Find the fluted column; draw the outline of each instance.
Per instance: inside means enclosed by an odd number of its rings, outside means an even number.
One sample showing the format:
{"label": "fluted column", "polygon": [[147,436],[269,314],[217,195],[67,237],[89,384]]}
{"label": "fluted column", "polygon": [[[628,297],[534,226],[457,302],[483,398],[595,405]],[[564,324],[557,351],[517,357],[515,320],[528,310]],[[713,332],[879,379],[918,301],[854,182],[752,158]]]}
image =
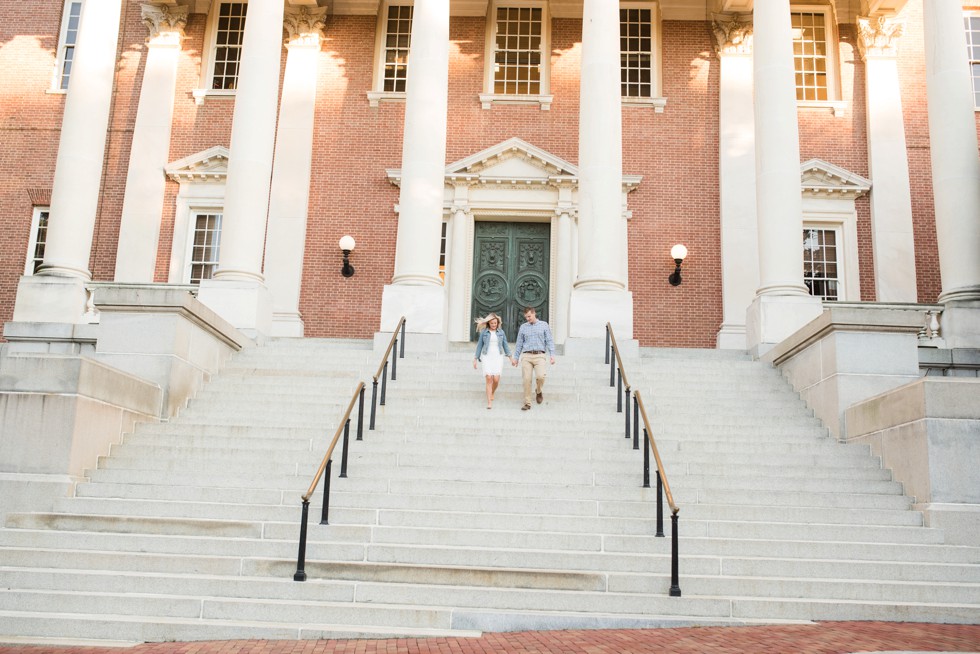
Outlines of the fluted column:
{"label": "fluted column", "polygon": [[719,164],[722,273],[723,321],[717,337],[717,348],[746,349],[746,311],[753,299],[759,284],[758,231],[756,215],[755,132],[753,97],[752,16],[734,15],[716,15],[712,21],[720,67],[719,96]]}
{"label": "fluted column", "polygon": [[199,299],[232,324],[250,334],[267,335],[271,332],[272,313],[271,298],[263,282],[262,267],[267,215],[269,204],[274,144],[276,131],[284,4],[284,0],[263,0],[248,4],[233,118],[218,267],[212,280],[205,280],[201,283]]}
{"label": "fluted column", "polygon": [[612,322],[619,338],[632,339],[632,296],[627,290],[627,224],[623,209],[622,156],[621,69],[619,3],[603,0],[584,0],[583,13],[580,99],[578,221],[579,232],[577,274],[569,306],[569,337],[592,338],[601,336],[606,322]]}
{"label": "fluted column", "polygon": [[980,301],[980,165],[974,107],[964,35],[964,27],[961,3],[947,0],[924,0],[926,68],[934,200],[942,282],[941,303],[955,300]]}
{"label": "fluted column", "polygon": [[21,278],[14,311],[14,321],[84,322],[86,294],[84,283],[91,279],[89,263],[99,199],[114,80],[122,0],[102,0],[98,2],[86,2],[82,10],[73,64],[67,92],[55,167],[44,261],[36,276]]}
{"label": "fluted column", "polygon": [[438,264],[445,182],[446,135],[448,99],[449,21],[449,0],[418,0],[414,3],[410,62],[407,74],[401,185],[393,282],[384,288],[382,305],[381,329],[386,330],[393,326],[400,315],[406,315],[408,330],[435,333],[443,333],[445,312],[445,293],[438,272]]}
{"label": "fluted column", "polygon": [[305,333],[299,306],[305,247],[312,159],[314,121],[318,63],[326,9],[303,7],[288,9],[285,16],[287,58],[281,98],[271,186],[264,272],[267,286],[272,296],[273,308],[272,335],[301,337]]}
{"label": "fluted column", "polygon": [[564,343],[568,336],[569,307],[572,288],[574,282],[572,221],[574,209],[560,203],[556,211],[557,216],[553,223],[557,230],[556,247],[557,251],[556,264],[556,286],[554,294],[555,299],[552,323],[555,341],[559,343]]}
{"label": "fluted column", "polygon": [[166,181],[162,171],[169,159],[170,143],[178,60],[189,8],[157,4],[144,4],[142,8],[143,21],[150,33],[147,42],[147,53],[132,141],[116,258],[115,282],[153,282]]}
{"label": "fluted column", "polygon": [[803,280],[802,225],[802,198],[798,120],[789,0],[769,0],[753,4],[753,25],[754,114],[756,129],[756,192],[758,231],[760,287],[747,313],[747,346],[754,355],[760,355],[818,315],[822,311],[820,299],[810,296]]}
{"label": "fluted column", "polygon": [[858,19],[859,33],[859,46],[865,62],[869,165],[873,186],[870,194],[876,289],[876,299],[880,302],[917,302],[917,294],[910,180],[897,60],[897,45],[905,25],[901,22],[881,17]]}

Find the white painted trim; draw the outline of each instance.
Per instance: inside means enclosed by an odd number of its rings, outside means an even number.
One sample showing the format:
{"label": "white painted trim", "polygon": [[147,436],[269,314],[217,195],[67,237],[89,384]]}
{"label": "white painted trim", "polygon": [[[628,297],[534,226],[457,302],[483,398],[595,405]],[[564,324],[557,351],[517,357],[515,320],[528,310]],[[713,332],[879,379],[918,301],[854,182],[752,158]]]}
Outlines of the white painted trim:
{"label": "white painted trim", "polygon": [[[384,59],[385,43],[387,35],[387,23],[388,7],[393,6],[414,6],[414,0],[382,0],[378,8],[375,38],[374,61],[371,90],[367,92],[370,107],[378,107],[380,102],[405,102],[406,92],[388,92],[383,90],[384,78]],[[411,53],[411,43],[409,50]]]}
{"label": "white painted trim", "polygon": [[827,37],[827,85],[828,99],[824,101],[798,101],[798,106],[814,106],[825,107],[833,109],[835,115],[843,115],[844,107],[840,101],[841,97],[839,66],[839,38],[837,22],[833,7],[829,5],[801,4],[792,4],[790,9],[791,13],[803,12],[823,14],[825,30]]}
{"label": "white painted trim", "polygon": [[220,145],[208,149],[169,164],[165,169],[169,177],[180,183],[176,203],[170,263],[168,274],[168,283],[181,284],[189,282],[191,237],[194,227],[192,217],[198,213],[224,213],[225,197],[225,180],[227,172],[228,150]]}
{"label": "white painted trim", "polygon": [[50,215],[50,207],[46,206],[35,206],[33,209],[24,271],[24,276],[30,276],[34,274],[34,256],[36,245],[41,214],[46,212]]}
{"label": "white painted trim", "polygon": [[[484,91],[480,95],[481,104],[485,110],[496,104],[540,104],[543,110],[549,110],[554,97],[550,93],[551,47],[551,14],[547,0],[491,0],[488,4],[486,22],[484,58],[485,65],[484,74]],[[541,8],[542,12],[541,68],[540,93],[536,95],[506,95],[494,93],[494,65],[496,48],[497,10],[501,7]]]}
{"label": "white painted trim", "polygon": [[653,0],[621,0],[619,9],[650,9],[652,14],[652,32],[651,97],[622,97],[623,104],[636,105],[652,105],[657,113],[662,113],[667,100],[662,97],[663,70],[662,65],[663,58],[662,41],[662,14],[659,1]]}
{"label": "white painted trim", "polygon": [[[843,207],[841,212],[808,210],[808,202],[804,199],[803,229],[832,229],[838,232],[838,280],[840,287],[838,294],[838,301],[860,301],[860,276],[857,246],[856,211],[850,213]],[[830,201],[835,203],[846,204],[840,201]]]}
{"label": "white painted trim", "polygon": [[[67,93],[67,89],[61,88],[61,80],[63,71],[66,42],[68,27],[69,9],[72,4],[76,2],[80,3],[79,22],[80,24],[81,11],[84,11],[84,0],[65,0],[63,4],[57,48],[53,65],[52,75],[49,93],[62,94]],[[77,46],[78,33],[76,36],[76,41],[73,45]]]}
{"label": "white painted trim", "polygon": [[229,96],[234,97],[235,90],[212,88],[215,57],[218,15],[222,4],[233,2],[243,2],[247,4],[249,0],[214,0],[210,4],[205,31],[204,43],[206,44],[206,54],[201,58],[200,87],[191,91],[197,105],[203,104],[206,97],[218,97]]}

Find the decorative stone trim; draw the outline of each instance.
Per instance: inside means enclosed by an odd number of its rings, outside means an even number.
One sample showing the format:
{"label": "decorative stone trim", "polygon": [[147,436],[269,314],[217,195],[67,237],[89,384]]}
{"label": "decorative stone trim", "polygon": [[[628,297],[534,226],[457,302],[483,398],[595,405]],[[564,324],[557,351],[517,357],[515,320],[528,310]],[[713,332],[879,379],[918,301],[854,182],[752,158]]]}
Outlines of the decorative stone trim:
{"label": "decorative stone trim", "polygon": [[370,91],[366,93],[370,107],[374,108],[378,107],[381,102],[405,102],[406,98],[406,92],[401,92]]}
{"label": "decorative stone trim", "polygon": [[712,30],[716,40],[715,50],[719,57],[727,55],[750,55],[753,51],[753,24],[751,15],[743,14],[712,14]]}
{"label": "decorative stone trim", "polygon": [[325,26],[326,7],[320,8],[312,8],[308,6],[301,6],[297,7],[287,7],[284,16],[284,27],[288,35],[286,45],[303,45],[318,46],[323,36],[322,30]]}
{"label": "decorative stone trim", "polygon": [[665,97],[655,98],[622,97],[622,102],[623,106],[646,107],[653,108],[656,113],[663,113],[668,100]]}
{"label": "decorative stone trim", "polygon": [[554,95],[515,95],[493,94],[484,94],[480,93],[479,98],[483,109],[491,109],[494,104],[507,105],[530,105],[539,104],[542,111],[550,110]]}
{"label": "decorative stone trim", "polygon": [[174,45],[179,46],[184,36],[184,30],[188,18],[189,8],[185,6],[173,6],[165,4],[141,4],[141,17],[143,23],[150,32],[146,42],[155,45]]}
{"label": "decorative stone trim", "polygon": [[164,169],[169,178],[180,183],[224,183],[227,173],[229,150],[222,146],[215,146],[209,149],[174,162]]}
{"label": "decorative stone trim", "polygon": [[858,47],[863,59],[870,57],[876,57],[893,58],[897,56],[897,43],[904,32],[905,22],[901,20],[880,15],[875,17],[859,17],[857,21],[858,27]]}
{"label": "decorative stone trim", "polygon": [[823,198],[829,197],[855,199],[867,193],[871,188],[871,181],[856,174],[834,165],[818,159],[811,159],[801,165],[801,181],[804,197]]}

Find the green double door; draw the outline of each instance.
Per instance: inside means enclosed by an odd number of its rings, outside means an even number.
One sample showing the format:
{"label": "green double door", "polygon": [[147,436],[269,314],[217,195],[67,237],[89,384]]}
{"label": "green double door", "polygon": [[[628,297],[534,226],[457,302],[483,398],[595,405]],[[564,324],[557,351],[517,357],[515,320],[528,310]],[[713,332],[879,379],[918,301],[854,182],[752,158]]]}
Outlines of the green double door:
{"label": "green double door", "polygon": [[[513,344],[520,326],[524,321],[523,308],[534,307],[539,319],[547,321],[549,313],[550,225],[546,223],[475,222],[474,269],[472,295],[472,315],[474,319],[493,312],[501,316],[508,339]],[[475,323],[471,323],[471,340],[476,336]]]}

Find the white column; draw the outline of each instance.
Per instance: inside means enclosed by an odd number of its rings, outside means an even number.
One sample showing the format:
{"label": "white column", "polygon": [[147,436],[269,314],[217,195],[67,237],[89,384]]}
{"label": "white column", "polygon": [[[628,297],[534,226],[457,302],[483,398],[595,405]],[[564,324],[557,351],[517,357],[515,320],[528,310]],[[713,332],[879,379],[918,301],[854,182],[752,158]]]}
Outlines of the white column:
{"label": "white column", "polygon": [[202,282],[198,298],[232,324],[250,333],[269,334],[271,330],[272,307],[267,288],[263,284],[262,266],[267,212],[269,203],[273,155],[276,128],[282,37],[284,0],[265,0],[248,4],[233,118],[218,268],[213,279]]}
{"label": "white column", "polygon": [[163,167],[168,164],[177,69],[188,8],[146,3],[142,8],[143,21],[150,33],[147,43],[147,53],[132,141],[120,227],[114,280],[118,282],[153,283],[166,182]]}
{"label": "white column", "polygon": [[406,84],[406,99],[402,158],[402,173],[393,282],[384,288],[382,302],[381,330],[391,329],[402,314],[407,317],[407,329],[414,332],[442,333],[445,313],[445,293],[438,272],[438,262],[445,188],[445,163],[448,98],[449,20],[449,0],[416,0],[413,12],[412,49]]}
{"label": "white column", "polygon": [[564,343],[568,336],[569,307],[574,277],[573,267],[572,207],[560,205],[556,210],[557,218],[553,222],[556,226],[557,231],[556,246],[556,287],[553,294],[555,299],[552,323],[554,336],[557,343]]}
{"label": "white column", "polygon": [[980,165],[973,98],[967,56],[961,3],[948,0],[924,0],[926,72],[933,187],[942,290],[938,300],[946,305],[942,318],[943,336],[949,348],[980,348]]}
{"label": "white column", "polygon": [[752,29],[751,16],[731,15],[716,15],[713,24],[720,67],[719,98],[719,164],[723,313],[723,321],[717,337],[717,348],[746,349],[746,311],[752,302],[759,282],[758,233],[756,213],[755,136],[753,93]]}
{"label": "white column", "polygon": [[924,0],[926,70],[933,185],[942,285],[940,301],[961,300],[980,300],[980,165],[974,108],[967,56],[961,3],[947,0]]}
{"label": "white column", "polygon": [[280,106],[270,196],[264,273],[267,286],[272,297],[273,311],[272,336],[303,337],[304,328],[299,305],[305,247],[312,159],[314,121],[318,63],[326,9],[312,9],[304,7],[286,10],[285,23],[289,38],[286,45],[287,55]]}
{"label": "white column", "polygon": [[584,0],[583,13],[580,98],[579,150],[579,237],[578,271],[570,304],[569,336],[584,338],[601,337],[606,321],[612,322],[618,336],[624,339],[632,339],[632,298],[626,289],[627,225],[623,210],[622,164],[621,64],[619,4],[608,0]]}
{"label": "white column", "polygon": [[112,97],[122,0],[102,0],[85,3],[81,14],[78,37],[61,126],[60,140],[55,166],[45,257],[37,276],[23,278],[18,289],[14,312],[14,321],[83,322],[86,297],[84,282],[90,280],[89,262],[100,193],[102,173]]}
{"label": "white column", "polygon": [[902,22],[878,17],[858,19],[860,48],[865,61],[869,164],[873,185],[870,196],[876,289],[876,299],[880,302],[917,302],[917,292],[910,180],[903,113],[897,64],[897,44],[904,27]]}
{"label": "white column", "polygon": [[820,299],[810,296],[803,282],[802,225],[802,199],[798,120],[789,0],[769,0],[755,3],[753,11],[754,103],[756,132],[756,178],[760,286],[746,316],[747,347],[757,357],[817,316],[822,310]]}
{"label": "white column", "polygon": [[469,253],[468,243],[472,238],[475,220],[465,204],[456,204],[453,209],[452,219],[449,226],[451,237],[448,250],[448,269],[447,274],[449,290],[449,305],[452,309],[449,326],[449,341],[469,341],[470,335],[469,327],[470,311],[466,300],[471,280],[467,274]]}

